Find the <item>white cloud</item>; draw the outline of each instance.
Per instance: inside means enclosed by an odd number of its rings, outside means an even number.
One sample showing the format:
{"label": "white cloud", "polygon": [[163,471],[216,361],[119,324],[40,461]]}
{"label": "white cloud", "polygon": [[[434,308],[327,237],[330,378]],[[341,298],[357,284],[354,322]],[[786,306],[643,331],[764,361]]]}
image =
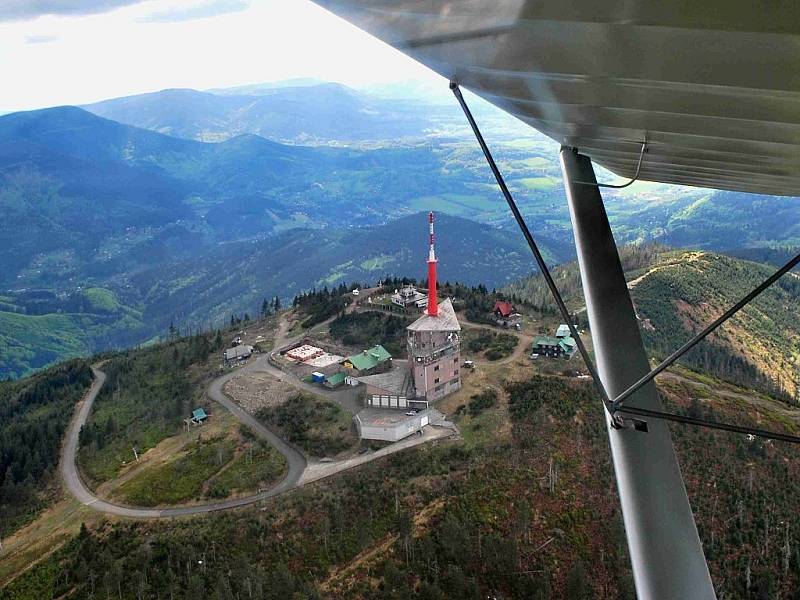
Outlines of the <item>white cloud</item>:
{"label": "white cloud", "polygon": [[113,10],[123,6],[139,3],[144,0],[8,0],[1,0],[0,5],[0,21],[13,20],[27,20],[46,15],[84,15],[101,13]]}
{"label": "white cloud", "polygon": [[[167,23],[141,22],[155,11],[179,10],[187,4],[178,0],[151,0],[103,14],[77,17],[45,16],[33,22],[0,22],[0,77],[4,90],[0,100],[0,112],[64,104],[83,104],[107,98],[173,87],[212,88],[299,77],[314,77],[354,85],[411,80],[429,81],[439,78],[418,63],[307,0],[258,0],[245,10],[197,20]],[[58,39],[46,44],[28,44],[28,36],[57,35]]]}
{"label": "white cloud", "polygon": [[189,6],[174,7],[166,10],[154,12],[144,16],[139,20],[143,22],[166,23],[174,23],[204,19],[245,10],[250,7],[250,2],[245,0],[212,0]]}
{"label": "white cloud", "polygon": [[39,44],[50,43],[58,40],[58,36],[54,35],[40,34],[42,35],[30,35],[26,36],[26,42],[29,44]]}

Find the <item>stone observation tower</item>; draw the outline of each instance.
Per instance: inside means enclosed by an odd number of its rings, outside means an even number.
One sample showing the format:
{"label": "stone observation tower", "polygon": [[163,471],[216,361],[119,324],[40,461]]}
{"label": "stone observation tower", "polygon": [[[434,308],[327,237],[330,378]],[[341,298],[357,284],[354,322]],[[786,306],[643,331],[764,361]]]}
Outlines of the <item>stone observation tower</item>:
{"label": "stone observation tower", "polygon": [[450,299],[446,299],[440,304],[437,297],[437,261],[434,248],[434,220],[433,213],[429,213],[428,300],[426,313],[407,328],[407,339],[409,363],[412,373],[416,397],[432,402],[460,389],[461,384],[459,372],[460,366],[460,344],[459,333],[461,329]]}

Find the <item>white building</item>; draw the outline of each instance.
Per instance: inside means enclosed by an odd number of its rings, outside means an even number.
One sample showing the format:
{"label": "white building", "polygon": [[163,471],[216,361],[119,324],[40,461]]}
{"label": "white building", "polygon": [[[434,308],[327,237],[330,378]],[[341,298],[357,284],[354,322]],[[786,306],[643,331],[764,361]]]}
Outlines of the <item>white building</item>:
{"label": "white building", "polygon": [[354,417],[359,434],[362,439],[368,439],[395,442],[422,431],[423,427],[429,424],[429,417],[427,412],[420,412],[411,416],[400,410],[364,409]]}

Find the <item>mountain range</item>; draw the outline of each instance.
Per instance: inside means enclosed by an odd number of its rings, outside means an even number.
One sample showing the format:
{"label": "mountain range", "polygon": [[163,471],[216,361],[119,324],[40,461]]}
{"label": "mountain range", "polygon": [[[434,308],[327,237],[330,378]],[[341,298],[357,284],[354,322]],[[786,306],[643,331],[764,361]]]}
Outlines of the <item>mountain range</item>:
{"label": "mountain range", "polygon": [[337,143],[419,138],[435,126],[434,118],[452,116],[456,107],[435,107],[432,115],[430,109],[414,102],[372,97],[337,83],[309,82],[305,85],[283,87],[267,86],[252,86],[207,92],[185,89],[173,89],[105,101],[85,106],[86,110],[105,118],[178,137],[206,141],[222,141],[244,133],[251,133],[279,141],[308,144],[333,141]]}
{"label": "mountain range", "polygon": [[[499,287],[530,272],[530,263],[513,221],[457,108],[414,96],[403,100],[397,89],[371,93],[324,82],[296,81],[212,91],[172,90],[106,101],[85,108],[60,107],[0,116],[0,261],[0,323],[0,376],[19,376],[63,357],[146,341],[164,331],[171,321],[183,327],[220,323],[232,313],[254,312],[262,298],[278,295],[285,300],[310,287],[381,278],[385,275],[415,276],[424,260],[424,211],[437,212],[444,278]],[[658,240],[673,245],[758,254],[800,244],[800,205],[795,198],[772,198],[644,183],[605,196],[618,243]],[[571,231],[554,143],[488,105],[475,102],[476,112],[519,204],[552,264],[573,258]]]}

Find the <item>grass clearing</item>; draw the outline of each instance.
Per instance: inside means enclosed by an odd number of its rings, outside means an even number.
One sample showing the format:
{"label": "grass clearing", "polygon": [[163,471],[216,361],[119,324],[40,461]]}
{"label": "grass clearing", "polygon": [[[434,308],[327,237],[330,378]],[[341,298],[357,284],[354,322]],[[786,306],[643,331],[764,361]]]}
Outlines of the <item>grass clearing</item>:
{"label": "grass clearing", "polygon": [[518,346],[519,338],[514,334],[495,332],[481,328],[479,329],[465,329],[461,336],[464,338],[464,346],[469,352],[476,353],[482,353],[485,358],[491,361],[495,361],[510,356]]}
{"label": "grass clearing", "polygon": [[209,485],[207,495],[214,498],[223,498],[235,493],[266,488],[280,480],[287,470],[287,464],[283,455],[265,441],[254,441],[248,448],[239,453],[226,467],[213,478]]}
{"label": "grass clearing", "polygon": [[224,467],[233,457],[236,441],[222,437],[204,440],[199,440],[190,445],[186,453],[175,460],[153,469],[144,472],[140,475],[126,482],[115,491],[115,496],[130,505],[151,507],[156,506],[178,504],[201,496],[205,482]]}
{"label": "grass clearing", "polygon": [[528,190],[541,191],[549,191],[555,188],[556,184],[556,179],[549,177],[531,177],[527,178],[516,179],[513,183],[517,184]]}

